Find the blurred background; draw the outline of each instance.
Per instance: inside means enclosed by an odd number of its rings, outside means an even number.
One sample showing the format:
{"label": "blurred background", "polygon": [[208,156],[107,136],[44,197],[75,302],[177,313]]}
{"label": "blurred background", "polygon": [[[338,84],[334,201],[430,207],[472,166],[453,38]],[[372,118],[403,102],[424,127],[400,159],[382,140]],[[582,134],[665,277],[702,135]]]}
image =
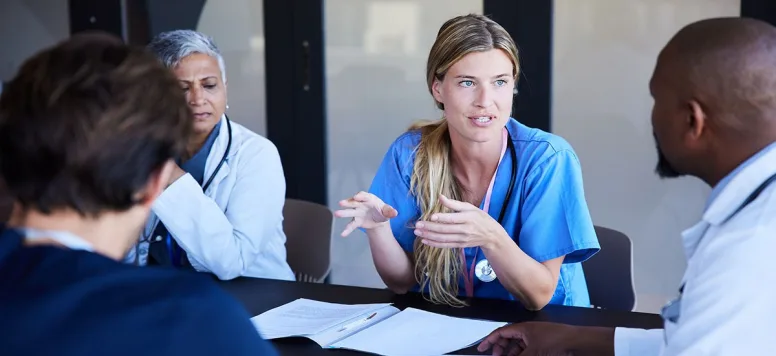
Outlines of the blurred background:
{"label": "blurred background", "polygon": [[[582,162],[587,200],[595,224],[621,230],[634,242],[634,268],[639,311],[655,312],[675,294],[685,267],[679,234],[698,220],[710,189],[694,178],[660,181],[653,173],[656,157],[649,119],[651,103],[647,85],[659,50],[680,27],[699,19],[722,16],[750,16],[776,22],[776,1],[762,0],[309,0],[98,0],[3,0],[0,4],[0,80],[10,80],[24,58],[79,31],[98,29],[112,32],[135,44],[145,44],[156,33],[177,28],[192,28],[212,36],[222,50],[227,66],[230,118],[269,138],[278,146],[283,162],[290,197],[312,201],[337,209],[337,201],[367,188],[389,144],[414,121],[441,117],[425,87],[425,59],[441,23],[454,16],[469,13],[487,14],[511,32],[519,47],[523,69],[514,116],[523,123],[559,134],[572,143]],[[359,230],[346,239],[338,236],[347,221],[335,222],[331,283],[384,288],[373,266],[366,238]]]}

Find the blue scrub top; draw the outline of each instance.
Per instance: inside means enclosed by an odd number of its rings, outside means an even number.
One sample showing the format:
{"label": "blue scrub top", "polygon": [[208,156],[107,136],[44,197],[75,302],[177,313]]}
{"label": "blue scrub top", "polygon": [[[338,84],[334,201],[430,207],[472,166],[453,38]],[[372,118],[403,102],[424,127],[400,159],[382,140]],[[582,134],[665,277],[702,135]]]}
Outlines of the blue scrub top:
{"label": "blue scrub top", "polygon": [[188,160],[182,163],[178,160],[177,162],[180,166],[182,170],[190,174],[200,185],[204,185],[204,176],[206,163],[211,150],[214,143],[219,134],[221,122],[219,121],[214,127],[200,150]]}
{"label": "blue scrub top", "polygon": [[[530,128],[510,118],[506,126],[515,148],[517,160],[516,177],[510,201],[507,207],[502,225],[512,238],[527,255],[540,262],[565,256],[556,289],[550,304],[590,307],[590,302],[586,282],[581,263],[598,252],[600,248],[584,195],[580,163],[570,144],[560,137],[537,129]],[[378,169],[369,191],[398,210],[398,216],[389,221],[394,235],[405,251],[412,253],[415,237],[412,226],[421,214],[415,198],[410,191],[410,183],[415,157],[415,150],[420,141],[421,135],[419,131],[410,131],[402,135],[393,142]],[[510,180],[513,161],[508,148],[497,171],[488,213],[495,221],[500,214]],[[474,277],[474,297],[516,300],[497,279],[491,282],[483,282]],[[465,249],[467,263],[466,271],[486,256],[480,251],[475,255],[479,247]],[[463,276],[459,280],[459,296],[466,295]]]}

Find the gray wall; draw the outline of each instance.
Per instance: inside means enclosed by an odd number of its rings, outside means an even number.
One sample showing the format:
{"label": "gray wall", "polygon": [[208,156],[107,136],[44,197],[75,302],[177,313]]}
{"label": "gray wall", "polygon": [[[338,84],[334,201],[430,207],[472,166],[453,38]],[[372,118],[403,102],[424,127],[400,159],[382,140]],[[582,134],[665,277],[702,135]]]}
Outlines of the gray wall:
{"label": "gray wall", "polygon": [[555,132],[569,140],[578,153],[582,163],[587,200],[595,223],[620,230],[632,237],[634,248],[634,263],[638,310],[657,312],[663,303],[676,295],[685,266],[685,260],[680,238],[681,231],[695,224],[700,217],[710,189],[697,179],[659,180],[653,172],[656,156],[650,123],[651,98],[648,91],[648,83],[659,50],[679,28],[695,20],[719,16],[738,16],[741,0],[555,0],[555,15],[553,81],[553,127]]}
{"label": "gray wall", "polygon": [[69,36],[68,0],[1,0],[0,5],[0,49],[0,80],[7,81],[13,76],[22,62],[28,57],[45,47],[55,44]]}
{"label": "gray wall", "polygon": [[[54,44],[68,37],[69,33],[69,24],[67,8],[67,0],[0,0],[0,49],[0,81],[7,81],[11,79],[23,61],[43,48]],[[0,182],[0,222],[5,221],[10,212],[11,202],[4,193],[4,189]]]}

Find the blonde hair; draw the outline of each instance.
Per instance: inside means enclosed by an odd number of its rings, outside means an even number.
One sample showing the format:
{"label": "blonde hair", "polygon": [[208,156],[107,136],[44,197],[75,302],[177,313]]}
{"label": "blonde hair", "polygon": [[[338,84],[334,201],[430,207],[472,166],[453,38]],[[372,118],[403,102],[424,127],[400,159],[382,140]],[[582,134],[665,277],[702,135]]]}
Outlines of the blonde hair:
{"label": "blonde hair", "polygon": [[[458,61],[469,53],[500,49],[508,55],[513,64],[513,78],[517,79],[519,72],[518,52],[514,42],[506,30],[494,21],[482,15],[470,14],[453,18],[444,23],[438,32],[436,40],[429,53],[426,72],[428,88],[432,95],[434,80],[442,81],[448,70]],[[440,193],[451,199],[462,200],[464,191],[453,174],[450,161],[451,145],[447,121],[443,118],[439,121],[415,123],[408,130],[420,130],[421,139],[416,151],[416,156],[411,179],[412,192],[416,198],[421,212],[420,220],[428,220],[434,213],[449,212],[439,202]],[[429,294],[428,298],[431,302],[456,306],[466,305],[458,297],[458,278],[465,268],[460,256],[462,249],[437,248],[424,245],[416,238],[414,245],[415,275],[422,290],[429,286]],[[437,107],[444,110],[444,105],[435,100]]]}

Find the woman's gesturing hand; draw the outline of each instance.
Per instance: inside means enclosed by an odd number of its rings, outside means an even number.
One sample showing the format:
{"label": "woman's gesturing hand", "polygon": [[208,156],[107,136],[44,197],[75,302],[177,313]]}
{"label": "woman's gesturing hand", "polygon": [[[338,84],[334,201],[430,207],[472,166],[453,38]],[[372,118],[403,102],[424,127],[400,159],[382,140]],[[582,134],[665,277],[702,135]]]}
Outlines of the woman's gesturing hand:
{"label": "woman's gesturing hand", "polygon": [[441,213],[433,214],[428,221],[418,221],[415,226],[415,234],[422,239],[422,243],[439,248],[489,247],[500,238],[509,238],[504,229],[498,222],[485,212],[472,204],[440,196],[440,203],[453,212],[447,213]]}
{"label": "woman's gesturing hand", "polygon": [[397,216],[399,212],[389,205],[385,204],[382,200],[373,194],[361,191],[351,198],[339,202],[340,206],[345,209],[338,210],[334,213],[336,217],[351,217],[353,219],[342,232],[342,236],[347,236],[357,228],[372,229],[380,226],[388,222],[388,220]]}

